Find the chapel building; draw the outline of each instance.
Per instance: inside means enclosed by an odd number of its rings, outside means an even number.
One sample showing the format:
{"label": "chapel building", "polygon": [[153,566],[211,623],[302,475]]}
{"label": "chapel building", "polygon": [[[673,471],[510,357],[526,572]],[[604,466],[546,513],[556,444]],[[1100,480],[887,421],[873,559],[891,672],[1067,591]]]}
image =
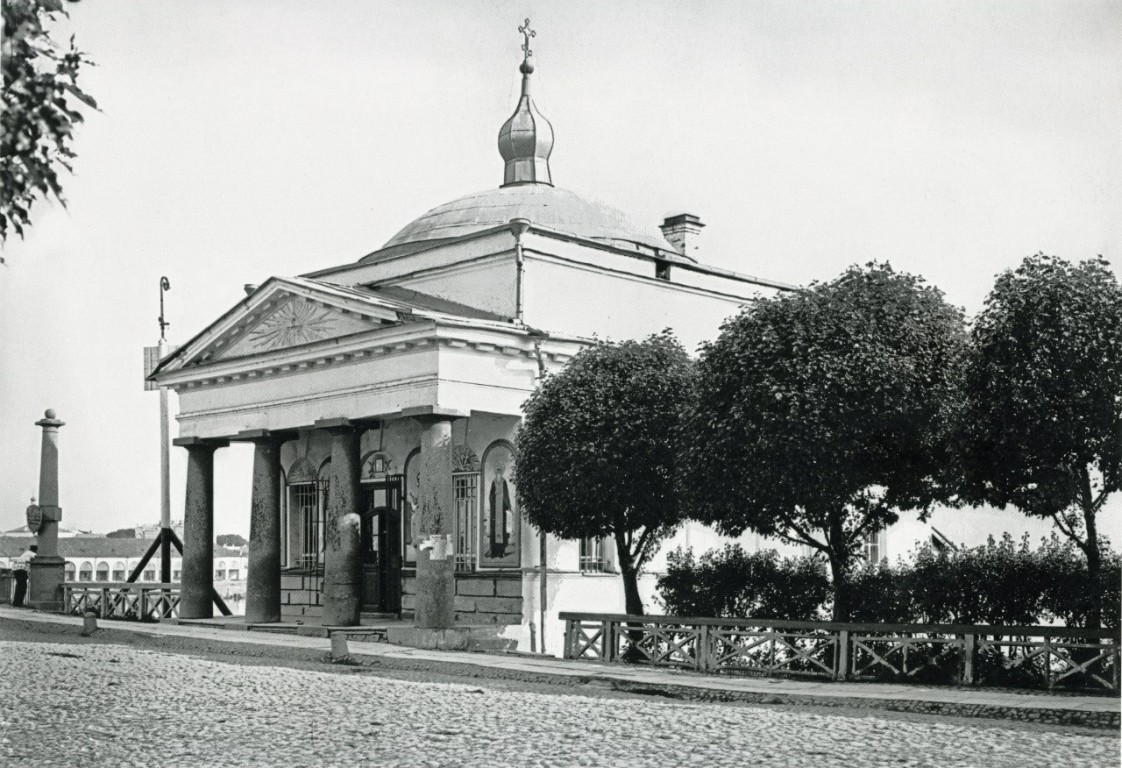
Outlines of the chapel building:
{"label": "chapel building", "polygon": [[179,394],[179,444],[189,452],[181,610],[185,618],[211,616],[213,473],[216,449],[238,440],[255,444],[246,615],[254,623],[317,618],[327,624],[354,625],[366,614],[401,615],[432,627],[434,611],[463,624],[496,624],[524,650],[537,649],[544,628],[546,651],[561,653],[560,610],[623,610],[622,588],[605,541],[569,542],[543,536],[522,519],[512,476],[522,407],[544,373],[557,370],[595,338],[638,339],[671,327],[688,350],[717,335],[720,324],[758,294],[770,295],[793,287],[704,265],[696,259],[701,221],[690,213],[669,217],[660,226],[638,226],[619,210],[554,185],[549,162],[554,143],[553,127],[533,104],[531,51],[524,45],[521,94],[514,112],[498,132],[502,184],[434,207],[359,261],[290,277],[271,277],[160,364],[151,378]]}

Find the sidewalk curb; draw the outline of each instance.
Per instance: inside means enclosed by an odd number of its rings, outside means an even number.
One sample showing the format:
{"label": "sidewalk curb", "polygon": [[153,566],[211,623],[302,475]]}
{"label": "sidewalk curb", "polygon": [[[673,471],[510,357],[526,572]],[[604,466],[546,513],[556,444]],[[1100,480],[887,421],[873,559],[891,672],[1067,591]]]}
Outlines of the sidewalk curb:
{"label": "sidewalk curb", "polygon": [[[471,653],[458,653],[466,658],[449,660],[371,653],[362,647],[369,643],[355,642],[350,646],[349,663],[354,666],[454,675],[462,677],[546,684],[572,689],[576,695],[583,688],[604,688],[617,691],[694,702],[731,702],[759,705],[808,706],[1016,721],[1117,731],[1122,727],[1122,712],[1046,706],[1008,706],[997,704],[936,701],[895,696],[880,698],[813,694],[778,691],[754,691],[715,687],[712,678],[667,682],[635,679],[636,668],[624,667],[618,672],[601,668],[582,670],[582,661],[570,662],[574,668],[566,673],[512,668],[473,662]],[[250,632],[231,633],[231,638],[194,637],[189,633],[146,632],[143,627],[115,628],[116,622],[103,622],[93,642],[112,642],[140,636],[157,650],[168,652],[214,652],[214,643],[221,643],[223,653],[256,658],[332,663],[330,648],[326,641],[322,648],[304,645],[249,641]],[[63,635],[80,636],[81,626],[59,615],[39,614],[32,620],[0,615],[0,630],[9,623],[48,635],[51,628],[64,629]],[[1032,696],[1043,704],[1045,696]],[[491,659],[502,654],[485,654]]]}

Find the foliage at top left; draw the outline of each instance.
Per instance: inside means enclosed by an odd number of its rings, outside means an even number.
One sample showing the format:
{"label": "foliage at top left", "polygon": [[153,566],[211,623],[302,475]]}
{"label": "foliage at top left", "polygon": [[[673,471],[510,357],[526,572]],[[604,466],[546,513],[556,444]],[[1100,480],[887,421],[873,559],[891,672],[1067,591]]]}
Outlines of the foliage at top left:
{"label": "foliage at top left", "polygon": [[35,201],[52,195],[65,206],[65,200],[58,174],[60,168],[73,172],[71,162],[76,156],[71,146],[75,126],[84,119],[77,109],[79,103],[97,109],[96,101],[78,85],[80,68],[93,63],[76,47],[73,35],[65,48],[51,39],[47,25],[66,13],[60,0],[5,0],[3,4],[3,109],[0,119],[0,240],[4,241],[12,231],[23,237],[25,227],[30,225],[30,209]]}

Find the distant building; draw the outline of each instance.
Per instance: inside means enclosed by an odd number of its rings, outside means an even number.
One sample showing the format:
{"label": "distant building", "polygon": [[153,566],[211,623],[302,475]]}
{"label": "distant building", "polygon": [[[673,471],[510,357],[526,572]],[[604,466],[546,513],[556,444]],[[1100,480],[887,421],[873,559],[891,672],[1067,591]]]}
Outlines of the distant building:
{"label": "distant building", "polygon": [[[66,582],[92,583],[125,582],[151,546],[151,540],[84,535],[59,538],[59,553],[66,561],[64,568]],[[233,612],[239,614],[244,607],[245,586],[248,561],[244,550],[216,546],[214,552],[214,583],[218,594],[224,598]],[[29,533],[22,535],[0,535],[0,568],[11,568],[15,561],[33,539]],[[160,581],[161,559],[157,553],[149,560],[137,581],[142,583]],[[181,558],[174,551],[171,566],[173,583],[181,579]]]}

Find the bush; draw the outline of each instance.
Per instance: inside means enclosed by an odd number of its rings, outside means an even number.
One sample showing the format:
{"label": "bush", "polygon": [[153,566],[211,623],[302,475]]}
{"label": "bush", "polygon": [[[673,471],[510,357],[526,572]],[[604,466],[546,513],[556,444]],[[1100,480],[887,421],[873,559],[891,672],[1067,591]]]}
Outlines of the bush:
{"label": "bush", "polygon": [[878,563],[862,563],[851,574],[850,621],[855,622],[890,623],[911,623],[915,621],[912,597],[910,591],[910,571],[907,565],[899,563],[894,567],[885,560]]}
{"label": "bush", "polygon": [[[1084,556],[1071,542],[1053,535],[1033,550],[1027,535],[1017,542],[1008,533],[979,547],[939,551],[924,543],[913,552],[912,562],[861,564],[851,572],[851,622],[869,623],[1031,625],[1058,622],[1071,627],[1084,626],[1091,610],[1093,590],[1102,597],[1104,626],[1118,627],[1122,593],[1122,558],[1105,545],[1099,583],[1091,586]],[[724,618],[821,619],[828,614],[831,591],[825,563],[813,557],[781,558],[774,549],[748,554],[739,545],[731,544],[695,558],[692,550],[676,550],[669,555],[667,573],[658,580],[659,598],[667,614]]]}
{"label": "bush", "polygon": [[925,543],[916,550],[908,578],[915,620],[920,623],[987,624],[1021,625],[1039,623],[1044,615],[1043,594],[1052,576],[1039,554],[1030,548],[1027,533],[1017,544],[1007,532],[999,541],[991,537],[983,546],[937,552]]}
{"label": "bush", "polygon": [[668,572],[658,580],[659,601],[667,614],[684,616],[805,620],[821,619],[821,607],[830,595],[830,583],[824,563],[812,557],[780,558],[776,550],[766,550],[749,554],[738,544],[728,544],[723,549],[706,552],[698,561],[691,550],[678,549],[668,555]]}

